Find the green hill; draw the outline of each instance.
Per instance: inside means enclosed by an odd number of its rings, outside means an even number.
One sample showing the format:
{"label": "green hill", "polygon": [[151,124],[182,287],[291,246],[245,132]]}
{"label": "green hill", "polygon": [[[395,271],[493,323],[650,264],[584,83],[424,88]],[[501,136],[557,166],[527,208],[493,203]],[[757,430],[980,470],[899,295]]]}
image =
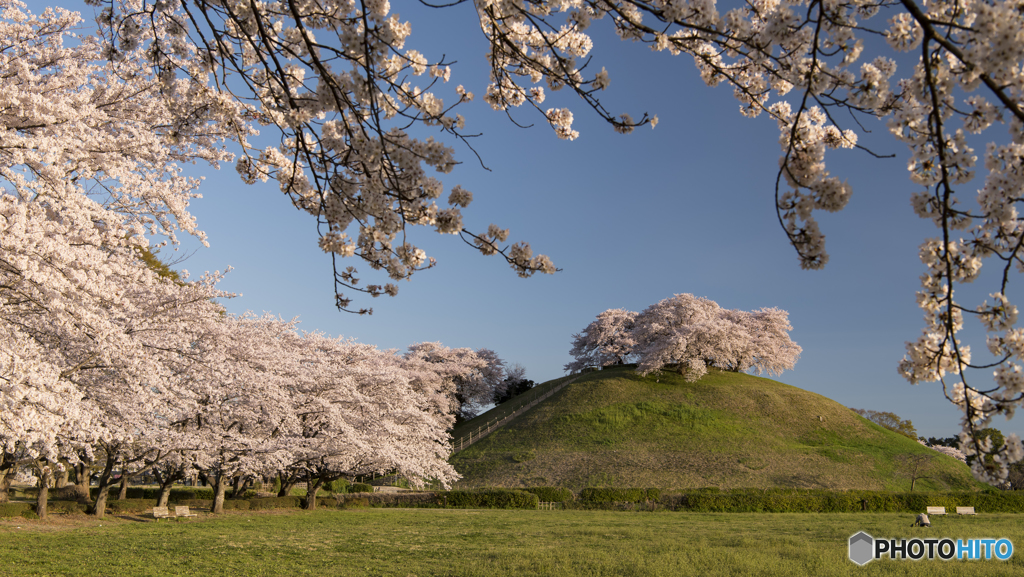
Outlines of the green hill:
{"label": "green hill", "polygon": [[[968,490],[982,488],[962,463],[870,422],[826,397],[778,382],[749,375],[712,370],[697,383],[688,383],[674,372],[639,376],[629,367],[615,367],[586,375],[507,425],[452,457],[451,462],[463,477],[458,487],[562,486],[576,490],[588,486],[649,487],[672,489],[719,487],[854,489],[909,491],[915,455],[924,455],[915,490]],[[460,426],[456,435],[491,420],[505,410],[500,407]]]}

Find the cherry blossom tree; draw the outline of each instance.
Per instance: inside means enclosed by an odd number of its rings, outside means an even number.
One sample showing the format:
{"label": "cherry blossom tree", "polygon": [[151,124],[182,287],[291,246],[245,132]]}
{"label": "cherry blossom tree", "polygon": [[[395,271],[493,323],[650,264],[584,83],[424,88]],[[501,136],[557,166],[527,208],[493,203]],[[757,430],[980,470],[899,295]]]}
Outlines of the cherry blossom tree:
{"label": "cherry blossom tree", "polygon": [[[140,261],[136,248],[117,221],[111,218],[100,228],[87,213],[79,213],[58,203],[20,202],[13,196],[2,196],[0,203],[5,242],[0,249],[3,306],[0,322],[6,338],[0,340],[3,353],[1,401],[5,409],[0,420],[0,437],[8,450],[15,445],[29,453],[45,477],[64,459],[73,464],[92,457],[98,448],[106,462],[100,485],[109,480],[113,467],[150,435],[160,435],[157,418],[182,398],[176,373],[189,351],[195,323],[218,317],[222,309],[210,300],[225,294],[214,290],[215,276],[194,283],[162,278]],[[144,460],[145,453],[131,457]],[[101,490],[99,506],[106,497]]]}
{"label": "cherry blossom tree", "polygon": [[195,467],[212,481],[214,492],[213,513],[221,513],[228,485],[238,476],[273,473],[286,467],[292,459],[286,438],[295,434],[299,426],[292,391],[294,383],[304,369],[300,363],[301,340],[294,328],[294,322],[287,322],[268,314],[259,317],[247,314],[239,317],[229,315],[206,324],[206,333],[193,340],[193,349],[201,360],[189,376],[189,393],[194,400],[187,411],[174,414],[170,426],[189,443],[184,446],[195,451]]}
{"label": "cherry blossom tree", "polygon": [[450,451],[448,431],[454,416],[432,411],[425,392],[414,387],[400,357],[392,351],[381,351],[374,347],[316,333],[303,335],[301,364],[304,370],[293,387],[294,404],[299,423],[296,433],[286,440],[293,460],[285,475],[290,478],[300,477],[307,482],[306,509],[315,508],[317,492],[326,483],[339,478],[372,473],[394,472],[407,478],[416,486],[427,480],[435,480],[448,487],[458,476],[447,462]]}
{"label": "cherry blossom tree", "polygon": [[695,381],[705,374],[708,366],[736,372],[749,370],[776,375],[794,366],[802,349],[788,337],[792,328],[788,321],[788,313],[774,308],[750,312],[722,309],[715,301],[686,293],[673,296],[647,308],[635,318],[635,324],[631,335],[639,361],[637,372],[647,374],[672,365],[690,381]]}
{"label": "cherry blossom tree", "polygon": [[436,341],[411,345],[404,356],[406,368],[414,373],[413,379],[422,390],[431,392],[434,397],[434,408],[441,413],[452,413],[460,420],[469,420],[476,416],[481,407],[493,402],[495,395],[503,393],[506,387],[503,361],[490,349],[449,348]]}
{"label": "cherry blossom tree", "polygon": [[966,465],[966,455],[957,448],[938,445],[933,445],[929,448],[958,460]]}
{"label": "cherry blossom tree", "polygon": [[573,335],[573,345],[569,353],[575,360],[564,367],[566,371],[577,372],[588,367],[600,367],[624,363],[633,355],[636,344],[633,333],[637,313],[620,309],[609,309],[599,314],[596,320],[590,324],[580,333]]}
{"label": "cherry blossom tree", "polygon": [[[115,65],[101,60],[102,42],[96,37],[81,37],[69,48],[63,42],[81,20],[77,14],[54,8],[37,17],[27,13],[20,2],[1,1],[0,34],[9,41],[3,43],[0,73],[5,80],[0,95],[0,125],[4,134],[0,160],[0,220],[4,241],[0,250],[0,316],[0,376],[4,385],[0,393],[4,414],[0,437],[7,446],[17,442],[33,457],[57,465],[58,431],[89,431],[95,419],[82,402],[84,395],[72,378],[102,370],[127,370],[143,373],[146,355],[133,335],[124,332],[137,293],[156,286],[154,277],[135,252],[146,247],[145,232],[163,235],[173,241],[178,230],[201,236],[186,208],[198,181],[181,176],[175,162],[201,160],[215,163],[230,157],[215,145],[223,135],[207,121],[216,116],[193,115],[194,122],[178,130],[179,142],[171,138],[180,111],[171,99],[157,98],[157,84],[143,58],[137,56]],[[195,106],[206,106],[203,94],[193,94]]]}

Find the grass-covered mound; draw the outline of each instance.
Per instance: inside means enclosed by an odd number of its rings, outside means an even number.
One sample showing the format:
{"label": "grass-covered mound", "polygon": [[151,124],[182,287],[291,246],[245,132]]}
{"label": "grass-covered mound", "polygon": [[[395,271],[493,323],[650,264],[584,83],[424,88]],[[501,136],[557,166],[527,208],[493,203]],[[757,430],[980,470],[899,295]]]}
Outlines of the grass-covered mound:
{"label": "grass-covered mound", "polygon": [[[688,383],[678,374],[668,372],[641,377],[630,367],[618,367],[587,374],[504,427],[452,457],[452,463],[464,477],[458,487],[516,487],[548,485],[580,489],[591,486],[679,489],[699,487],[740,488],[802,488],[910,491],[914,454],[931,456],[918,470],[915,490],[973,490],[981,487],[964,464],[872,423],[826,397],[768,379],[713,370],[696,383]],[[463,431],[491,420],[495,415],[485,414],[459,427]]]}

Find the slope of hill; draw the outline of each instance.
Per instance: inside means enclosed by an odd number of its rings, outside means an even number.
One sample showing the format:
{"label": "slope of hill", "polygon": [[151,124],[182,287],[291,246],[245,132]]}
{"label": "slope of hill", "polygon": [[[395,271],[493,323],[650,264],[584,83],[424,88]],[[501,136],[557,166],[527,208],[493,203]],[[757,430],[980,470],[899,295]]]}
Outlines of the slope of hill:
{"label": "slope of hill", "polygon": [[[464,477],[459,487],[552,485],[579,489],[586,486],[655,487],[670,489],[702,487],[773,487],[841,489],[910,490],[912,476],[917,478],[915,490],[967,490],[981,488],[965,465],[866,420],[829,398],[778,382],[749,375],[712,370],[697,383],[688,383],[674,372],[639,376],[629,367],[618,367],[588,374],[502,428],[451,458],[454,466]],[[494,415],[485,414],[462,426],[490,420]],[[914,471],[915,454],[925,461]]]}

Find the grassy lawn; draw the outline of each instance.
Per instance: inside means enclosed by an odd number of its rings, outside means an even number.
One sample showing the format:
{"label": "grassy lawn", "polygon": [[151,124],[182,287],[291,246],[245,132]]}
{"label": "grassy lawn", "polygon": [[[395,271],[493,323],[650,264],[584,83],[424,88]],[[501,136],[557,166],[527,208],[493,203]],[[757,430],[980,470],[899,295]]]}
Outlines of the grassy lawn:
{"label": "grassy lawn", "polygon": [[[1021,515],[981,514],[974,518],[934,517],[930,529],[910,528],[911,514],[724,514],[555,511],[370,509],[360,510],[272,513],[237,513],[176,523],[112,517],[100,521],[78,516],[41,521],[0,520],[0,575],[206,575],[455,576],[607,576],[846,575],[1024,575],[1024,526]],[[1009,561],[873,561],[862,568],[847,561],[847,538],[861,529],[878,538],[944,537],[957,538],[1009,538],[1018,549]]]}

